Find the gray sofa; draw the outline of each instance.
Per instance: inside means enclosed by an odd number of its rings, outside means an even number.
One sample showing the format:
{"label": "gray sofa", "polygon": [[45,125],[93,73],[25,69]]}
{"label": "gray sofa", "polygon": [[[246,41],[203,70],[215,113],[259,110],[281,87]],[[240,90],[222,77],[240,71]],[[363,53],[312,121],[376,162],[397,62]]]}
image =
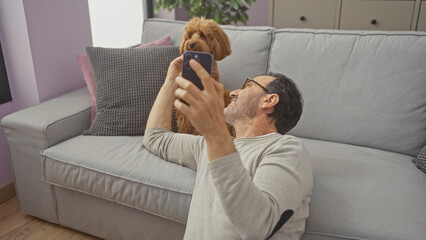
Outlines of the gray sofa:
{"label": "gray sofa", "polygon": [[[285,73],[298,84],[305,101],[304,112],[298,126],[289,133],[303,139],[311,157],[314,174],[314,186],[304,240],[341,239],[410,239],[415,240],[426,239],[426,175],[410,161],[426,144],[426,32],[383,32],[289,29],[276,29],[268,27],[245,27],[223,26],[232,43],[232,55],[219,62],[221,79],[227,89],[239,88],[246,78],[273,72]],[[89,126],[90,106],[88,90],[83,88],[7,116],[1,122],[7,139],[19,203],[23,212],[49,221],[106,239],[182,239],[195,180],[195,171],[165,161],[149,153],[142,145],[143,136],[101,137],[80,135]],[[174,46],[179,44],[185,22],[151,19],[144,22],[142,40],[144,44],[170,34]]]}

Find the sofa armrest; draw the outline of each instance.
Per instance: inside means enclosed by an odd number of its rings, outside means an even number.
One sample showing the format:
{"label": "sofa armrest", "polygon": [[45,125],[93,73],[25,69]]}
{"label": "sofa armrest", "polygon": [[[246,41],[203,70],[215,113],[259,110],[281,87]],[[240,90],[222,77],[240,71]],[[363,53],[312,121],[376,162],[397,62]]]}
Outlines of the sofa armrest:
{"label": "sofa armrest", "polygon": [[89,99],[89,94],[87,88],[83,88],[52,99],[31,107],[18,111],[7,116],[2,119],[1,123],[4,128],[6,133],[10,131],[25,135],[29,137],[37,137],[43,141],[43,146],[47,148],[65,140],[80,134],[90,126],[90,121],[91,107]]}
{"label": "sofa armrest", "polygon": [[25,213],[45,219],[52,222],[57,222],[57,215],[54,188],[46,183],[42,182],[41,159],[40,152],[49,147],[81,134],[84,130],[89,128],[91,109],[88,90],[83,88],[16,112],[4,117],[1,121],[4,130],[9,151],[15,186],[21,209]]}

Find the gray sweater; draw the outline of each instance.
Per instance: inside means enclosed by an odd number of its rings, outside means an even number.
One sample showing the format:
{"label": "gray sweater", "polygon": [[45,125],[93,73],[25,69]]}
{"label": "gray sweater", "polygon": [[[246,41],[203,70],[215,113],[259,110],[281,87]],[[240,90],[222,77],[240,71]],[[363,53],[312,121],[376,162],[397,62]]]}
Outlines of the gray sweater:
{"label": "gray sweater", "polygon": [[186,230],[184,239],[195,240],[223,240],[234,239],[261,240],[265,239],[272,234],[277,225],[284,224],[270,239],[283,239],[287,240],[300,239],[305,229],[305,222],[309,215],[309,204],[313,181],[311,164],[306,150],[301,140],[293,136],[274,133],[256,137],[234,139],[234,143],[238,152],[209,162],[207,155],[206,145],[203,137],[184,134],[177,134],[162,128],[150,128],[145,131],[144,144],[146,148],[154,154],[164,159],[190,168],[197,171],[195,186],[190,207]]}

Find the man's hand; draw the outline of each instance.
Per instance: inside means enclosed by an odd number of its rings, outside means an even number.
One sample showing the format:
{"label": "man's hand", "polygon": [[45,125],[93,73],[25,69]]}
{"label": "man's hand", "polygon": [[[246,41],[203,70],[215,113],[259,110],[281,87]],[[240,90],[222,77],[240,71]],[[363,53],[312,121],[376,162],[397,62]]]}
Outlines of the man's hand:
{"label": "man's hand", "polygon": [[[191,60],[190,63],[191,67],[196,73],[201,80],[205,90],[202,91],[191,82],[181,77],[176,77],[176,83],[178,87],[175,92],[176,99],[174,105],[177,109],[185,114],[199,133],[203,135],[207,143],[209,159],[211,161],[229,154],[236,152],[236,150],[231,137],[228,131],[224,118],[224,102],[223,98],[224,86],[221,84],[216,82],[200,64],[196,60]],[[188,105],[184,104],[179,99],[184,100]]]}
{"label": "man's hand", "polygon": [[203,92],[190,81],[181,77],[176,77],[176,83],[178,87],[175,93],[176,97],[185,101],[188,105],[185,104],[178,100],[174,102],[175,107],[182,112],[189,118],[196,129],[204,136],[217,133],[220,129],[224,127],[226,128],[223,111],[224,107],[223,94],[224,88],[222,84],[216,82],[208,73],[197,61],[191,60],[190,64],[192,68],[198,75],[204,87]]}
{"label": "man's hand", "polygon": [[165,82],[165,84],[170,84],[175,85],[175,81],[176,77],[180,76],[181,74],[183,58],[183,56],[181,55],[172,61],[169,66]]}

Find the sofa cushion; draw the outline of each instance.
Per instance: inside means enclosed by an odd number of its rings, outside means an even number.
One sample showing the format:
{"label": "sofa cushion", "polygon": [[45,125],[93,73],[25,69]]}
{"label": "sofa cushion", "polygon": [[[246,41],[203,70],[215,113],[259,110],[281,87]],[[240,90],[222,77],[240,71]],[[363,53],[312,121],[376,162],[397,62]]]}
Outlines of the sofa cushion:
{"label": "sofa cushion", "polygon": [[425,186],[426,180],[426,175],[415,167],[411,162],[410,156],[363,147],[323,141],[302,139],[311,157],[313,168],[314,186],[310,206],[310,216],[307,222],[306,235],[301,239],[316,239],[320,236],[336,237],[332,239],[423,239],[426,222],[425,214],[426,204],[426,190]]}
{"label": "sofa cushion", "polygon": [[421,151],[418,155],[417,157],[412,159],[413,163],[421,170],[426,173],[426,146],[424,147],[423,147]]}
{"label": "sofa cushion", "polygon": [[162,47],[154,47],[135,49],[118,49],[110,48],[88,47],[87,51],[93,70],[96,86],[96,102],[97,114],[89,130],[84,131],[84,135],[110,136],[135,135],[143,135],[145,130],[146,121],[153,103],[165,79],[170,62],[179,56],[179,49],[174,46],[164,46]]}
{"label": "sofa cushion", "polygon": [[416,156],[422,147],[426,145],[426,33],[416,32],[389,32],[284,29],[276,31],[275,38],[271,51],[270,66],[269,71],[282,73],[293,79],[299,86],[305,101],[304,112],[299,123],[290,133],[302,137],[366,146]]}
{"label": "sofa cushion", "polygon": [[[95,117],[97,111],[96,106],[96,89],[95,82],[92,69],[88,55],[85,53],[83,54],[78,54],[75,56],[80,65],[81,70],[88,89],[90,93],[91,109],[92,107],[91,118],[91,123],[92,123]],[[140,48],[156,46],[170,46],[171,44],[170,36],[165,36],[165,37],[158,39],[157,40],[150,43],[144,44],[139,45],[133,48]]]}
{"label": "sofa cushion", "polygon": [[[225,88],[233,90],[241,87],[247,77],[254,77],[266,74],[269,56],[269,52],[272,40],[273,28],[269,27],[255,27],[227,26],[221,26],[230,39],[232,52],[231,55],[218,62],[218,67],[220,75],[220,81],[224,84]],[[174,21],[158,19],[146,19],[144,23],[142,38],[142,43],[150,42],[160,37],[165,33],[169,34],[172,40],[172,45],[179,46],[182,38],[184,27],[187,22],[179,21]]]}
{"label": "sofa cushion", "polygon": [[48,183],[99,197],[114,202],[138,209],[185,224],[187,219],[191,197],[194,185],[195,174],[193,170],[163,160],[153,155],[142,146],[143,137],[111,137],[89,136],[79,136],[42,151],[42,164],[43,180]]}

